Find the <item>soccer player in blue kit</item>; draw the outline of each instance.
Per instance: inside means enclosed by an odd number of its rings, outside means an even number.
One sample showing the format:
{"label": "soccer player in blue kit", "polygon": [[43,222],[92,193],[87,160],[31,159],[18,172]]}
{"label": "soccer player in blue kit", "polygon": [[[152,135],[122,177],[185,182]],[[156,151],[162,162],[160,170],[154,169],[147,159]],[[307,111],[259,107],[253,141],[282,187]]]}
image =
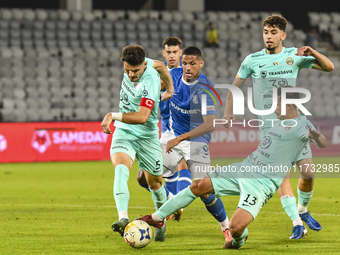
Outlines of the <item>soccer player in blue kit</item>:
{"label": "soccer player in blue kit", "polygon": [[[207,172],[196,172],[197,167],[210,165],[209,143],[211,138],[211,131],[214,130],[213,122],[216,117],[216,113],[213,99],[208,94],[214,90],[209,79],[205,76],[200,71],[204,64],[200,49],[193,46],[184,49],[182,59],[182,68],[174,68],[170,71],[172,78],[175,92],[173,96],[169,101],[170,112],[169,125],[169,129],[162,135],[162,139],[167,142],[165,152],[163,149],[163,165],[168,171],[175,172],[177,164],[184,159],[190,171],[193,181],[204,177]],[[207,195],[201,198],[205,204],[208,211],[218,220],[226,240],[227,241],[231,240],[229,229],[229,222],[221,199],[217,198],[213,195]],[[201,109],[202,105],[202,100],[206,100],[207,104],[204,114]]]}
{"label": "soccer player in blue kit", "polygon": [[[255,218],[265,203],[273,196],[275,192],[280,186],[288,172],[293,162],[296,161],[306,145],[310,141],[314,142],[317,146],[323,148],[327,143],[325,137],[316,130],[312,123],[303,117],[299,116],[296,105],[292,104],[287,104],[283,106],[286,110],[286,115],[282,114],[281,98],[282,88],[278,88],[278,98],[275,113],[280,120],[284,120],[285,124],[280,121],[275,124],[261,140],[261,142],[255,151],[248,156],[244,161],[226,166],[220,170],[212,171],[203,178],[195,181],[187,188],[182,191],[163,204],[155,213],[141,217],[137,220],[142,220],[157,228],[162,227],[167,216],[179,208],[184,208],[194,201],[197,197],[213,193],[218,197],[223,196],[239,195],[240,199],[237,208],[230,221],[230,231],[233,239],[224,244],[223,248],[230,249],[238,249],[244,244],[248,237],[248,231],[247,227]],[[182,135],[167,146],[168,150],[174,149],[174,145],[178,144],[178,140],[194,137],[197,132]],[[298,93],[286,91],[286,99],[296,99],[300,97]]]}
{"label": "soccer player in blue kit", "polygon": [[[282,44],[287,35],[285,31],[287,24],[286,19],[279,15],[273,15],[266,18],[263,22],[263,37],[265,45],[265,49],[247,56],[241,65],[237,75],[233,83],[236,87],[241,87],[245,80],[250,76],[252,77],[254,92],[254,102],[256,110],[268,110],[272,105],[272,88],[290,85],[295,87],[298,74],[302,68],[310,68],[328,72],[332,71],[334,67],[333,63],[325,56],[308,46],[304,46],[300,48],[285,48]],[[278,191],[281,202],[284,209],[292,221],[294,225],[290,239],[299,239],[307,233],[307,229],[303,225],[302,220],[307,224],[310,229],[318,231],[321,230],[321,226],[310,214],[307,208],[313,194],[314,172],[309,171],[313,163],[312,155],[309,143],[307,143],[305,148],[297,159],[296,162],[300,171],[300,177],[297,190],[298,198],[298,206],[290,183],[289,178],[285,178]],[[224,117],[228,122],[225,127],[230,127],[231,121],[236,119],[232,113],[233,97],[230,90],[226,102],[225,115]],[[264,125],[260,129],[262,139],[271,127],[271,122],[264,119],[276,119],[275,113],[270,115],[259,115],[258,118],[264,121]]]}

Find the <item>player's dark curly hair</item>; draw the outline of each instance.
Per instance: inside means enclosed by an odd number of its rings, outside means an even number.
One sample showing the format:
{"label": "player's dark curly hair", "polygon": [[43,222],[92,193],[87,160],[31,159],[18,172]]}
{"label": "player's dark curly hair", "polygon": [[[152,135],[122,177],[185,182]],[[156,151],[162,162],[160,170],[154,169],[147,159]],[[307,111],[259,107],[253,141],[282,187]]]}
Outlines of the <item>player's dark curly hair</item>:
{"label": "player's dark curly hair", "polygon": [[190,46],[186,48],[183,51],[183,55],[193,55],[197,57],[198,59],[202,59],[202,55],[201,51],[198,47],[192,46]]}
{"label": "player's dark curly hair", "polygon": [[142,46],[135,44],[131,44],[123,48],[122,55],[122,56],[120,60],[123,61],[127,62],[129,65],[134,66],[138,66],[142,64],[145,60],[146,55],[145,51]]}
{"label": "player's dark curly hair", "polygon": [[181,39],[180,39],[176,37],[172,36],[167,38],[163,41],[163,50],[165,47],[165,45],[172,46],[179,46],[180,50],[182,46],[182,43]]}
{"label": "player's dark curly hair", "polygon": [[274,14],[266,18],[263,22],[263,26],[276,27],[278,27],[280,30],[285,31],[288,23],[286,19],[280,15]]}

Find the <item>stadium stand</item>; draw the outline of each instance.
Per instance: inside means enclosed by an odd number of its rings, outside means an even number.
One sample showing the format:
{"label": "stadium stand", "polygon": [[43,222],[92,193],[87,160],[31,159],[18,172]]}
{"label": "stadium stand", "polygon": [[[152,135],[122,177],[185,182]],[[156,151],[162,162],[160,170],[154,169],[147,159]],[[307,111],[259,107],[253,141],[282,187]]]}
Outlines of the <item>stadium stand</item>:
{"label": "stadium stand", "polygon": [[[263,49],[261,20],[271,13],[263,12],[200,12],[186,13],[166,11],[105,11],[97,10],[87,12],[60,10],[0,9],[0,122],[101,120],[107,111],[118,111],[119,97],[119,88],[123,73],[122,65],[119,59],[122,48],[131,43],[139,43],[146,49],[148,57],[162,60],[161,47],[163,39],[169,36],[177,36],[183,39],[184,46],[195,45],[203,49],[205,64],[203,71],[214,84],[231,84],[239,66],[245,55]],[[311,110],[313,117],[324,117],[335,118],[340,116],[340,90],[338,84],[340,73],[337,68],[330,74],[303,70],[300,75],[299,86],[310,89],[313,94],[321,97],[308,103],[307,108]],[[336,67],[339,67],[340,25],[340,13],[309,13],[310,24],[316,26],[320,33],[327,33],[332,37],[332,42],[321,42],[318,50],[331,57]],[[210,21],[214,22],[218,30],[220,42],[220,48],[204,48],[206,25]],[[307,36],[304,31],[295,29],[290,23],[287,29],[288,37],[284,44],[285,47],[296,46],[304,46]],[[224,104],[227,91],[218,90]],[[223,107],[218,107],[218,117],[223,117]],[[243,89],[244,93],[251,83],[248,79]],[[246,118],[255,117],[247,111]],[[338,100],[328,100],[330,95]],[[331,109],[326,111],[326,117],[323,109]]]}

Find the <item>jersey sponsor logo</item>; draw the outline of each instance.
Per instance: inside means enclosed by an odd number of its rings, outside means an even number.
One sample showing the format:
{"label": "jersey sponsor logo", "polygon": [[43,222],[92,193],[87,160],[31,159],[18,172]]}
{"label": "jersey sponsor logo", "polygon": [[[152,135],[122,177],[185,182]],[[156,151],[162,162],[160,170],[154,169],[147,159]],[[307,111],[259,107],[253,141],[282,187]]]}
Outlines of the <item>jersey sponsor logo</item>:
{"label": "jersey sponsor logo", "polygon": [[262,78],[266,78],[267,74],[267,71],[264,70],[260,72],[260,74]]}
{"label": "jersey sponsor logo", "polygon": [[286,64],[290,66],[292,66],[294,63],[294,59],[291,57],[287,57],[286,60]]}
{"label": "jersey sponsor logo", "polygon": [[120,94],[120,101],[124,102],[123,103],[123,104],[128,105],[130,105],[129,98],[128,100],[128,95],[122,90]]}
{"label": "jersey sponsor logo", "polygon": [[279,64],[277,62],[273,62],[273,65],[276,66]]}
{"label": "jersey sponsor logo", "polygon": [[125,82],[123,79],[123,85],[126,90],[133,96],[135,96],[135,94],[131,89]]}
{"label": "jersey sponsor logo", "polygon": [[288,74],[292,74],[294,72],[291,70],[282,70],[284,71],[269,72],[270,77],[271,76],[278,75]]}
{"label": "jersey sponsor logo", "polygon": [[7,142],[6,138],[2,135],[0,135],[0,152],[6,150],[7,148]]}
{"label": "jersey sponsor logo", "polygon": [[191,110],[187,110],[180,107],[173,103],[173,101],[170,101],[171,106],[176,110],[179,111],[181,111],[181,113],[189,115],[194,115],[199,113],[200,112],[202,111],[199,109]]}
{"label": "jersey sponsor logo", "polygon": [[199,103],[198,99],[198,95],[193,95],[192,101],[194,104],[198,104]]}
{"label": "jersey sponsor logo", "polygon": [[265,66],[267,64],[262,64],[264,65],[259,65],[259,68],[261,68]]}
{"label": "jersey sponsor logo", "polygon": [[260,146],[262,149],[266,149],[271,145],[272,141],[271,137],[267,136],[264,136],[260,144]]}

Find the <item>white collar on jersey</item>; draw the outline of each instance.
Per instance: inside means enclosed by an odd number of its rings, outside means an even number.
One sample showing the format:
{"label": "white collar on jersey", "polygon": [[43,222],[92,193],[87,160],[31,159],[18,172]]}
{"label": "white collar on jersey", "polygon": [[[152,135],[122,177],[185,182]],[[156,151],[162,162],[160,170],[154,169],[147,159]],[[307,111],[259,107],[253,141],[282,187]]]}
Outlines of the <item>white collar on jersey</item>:
{"label": "white collar on jersey", "polygon": [[183,74],[182,76],[182,79],[183,83],[190,86],[194,85],[198,83],[198,82],[197,78],[195,81],[191,82],[184,81],[186,80],[183,78]]}

